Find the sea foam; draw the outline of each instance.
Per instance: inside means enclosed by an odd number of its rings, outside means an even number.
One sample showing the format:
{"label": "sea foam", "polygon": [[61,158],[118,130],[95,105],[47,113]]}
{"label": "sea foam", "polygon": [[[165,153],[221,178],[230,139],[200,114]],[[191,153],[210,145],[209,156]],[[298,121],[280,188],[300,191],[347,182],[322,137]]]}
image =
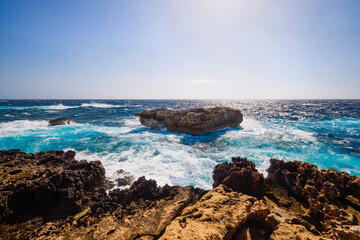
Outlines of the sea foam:
{"label": "sea foam", "polygon": [[41,129],[47,129],[49,124],[48,121],[42,120],[37,120],[33,121],[29,120],[14,120],[16,121],[6,122],[0,123],[0,135],[1,137],[6,136],[20,134],[24,132],[24,131],[31,130],[35,131]]}
{"label": "sea foam", "polygon": [[83,103],[82,102],[81,107],[87,107],[102,108],[115,108],[122,107],[126,107],[129,105],[115,105],[103,103]]}

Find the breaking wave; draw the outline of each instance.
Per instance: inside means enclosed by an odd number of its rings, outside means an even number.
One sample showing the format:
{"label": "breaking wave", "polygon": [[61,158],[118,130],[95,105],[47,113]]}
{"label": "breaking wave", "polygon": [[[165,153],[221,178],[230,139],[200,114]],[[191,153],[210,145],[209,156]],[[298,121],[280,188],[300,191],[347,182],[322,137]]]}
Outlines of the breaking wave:
{"label": "breaking wave", "polygon": [[[107,177],[114,180],[116,176],[116,171],[122,169],[137,177],[143,176],[154,179],[161,185],[168,183],[172,185],[190,185],[210,189],[212,184],[212,170],[216,164],[231,160],[232,157],[246,157],[255,163],[260,172],[266,174],[270,158],[305,161],[315,164],[320,168],[332,168],[360,175],[360,119],[356,112],[356,103],[351,103],[350,107],[341,103],[313,102],[304,106],[304,102],[295,103],[281,102],[234,102],[225,102],[226,105],[241,109],[244,114],[244,120],[238,128],[230,128],[207,133],[199,136],[171,133],[164,130],[154,130],[144,127],[133,114],[143,109],[160,108],[165,107],[175,109],[194,107],[222,105],[217,102],[179,101],[118,101],[87,102],[81,101],[48,102],[32,106],[1,106],[0,109],[9,108],[0,113],[0,149],[19,149],[28,152],[69,149],[76,150],[76,159],[100,160],[106,170]],[[80,124],[57,126],[49,126],[48,120],[56,117],[70,117]],[[331,111],[326,109],[322,113],[315,104],[323,106],[334,106]],[[348,113],[344,115],[345,109],[350,109]],[[35,109],[47,109],[42,112]],[[308,108],[313,108],[312,113]]]}

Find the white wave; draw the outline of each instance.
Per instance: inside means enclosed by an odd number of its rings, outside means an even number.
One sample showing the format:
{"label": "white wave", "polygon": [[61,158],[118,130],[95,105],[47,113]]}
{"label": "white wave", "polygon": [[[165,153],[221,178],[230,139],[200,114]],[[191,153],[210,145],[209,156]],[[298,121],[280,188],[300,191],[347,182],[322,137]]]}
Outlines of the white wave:
{"label": "white wave", "polygon": [[230,131],[226,134],[236,138],[240,137],[247,136],[254,138],[263,139],[268,139],[277,142],[290,142],[299,141],[305,143],[313,142],[317,142],[317,140],[313,133],[298,129],[296,126],[291,126],[287,124],[283,123],[274,124],[273,122],[263,122],[253,119],[248,118],[243,121],[240,126],[241,126],[242,130],[238,131]]}
{"label": "white wave", "polygon": [[40,108],[42,109],[58,110],[62,110],[74,108],[78,108],[80,106],[65,106],[62,104],[59,104],[57,105],[44,106]]}
{"label": "white wave", "polygon": [[322,104],[308,103],[305,103],[301,105],[305,106],[322,106]]}
{"label": "white wave", "polygon": [[57,104],[59,105],[52,105],[34,106],[1,106],[0,109],[11,109],[18,110],[35,109],[42,109],[47,110],[45,109],[58,110],[63,110],[73,108],[77,108],[81,106],[66,106],[62,104]]}
{"label": "white wave", "polygon": [[44,120],[38,120],[34,121],[26,120],[15,120],[17,121],[6,122],[0,123],[0,136],[6,136],[11,135],[29,130],[47,129],[49,124],[48,121]]}
{"label": "white wave", "polygon": [[122,107],[126,107],[129,105],[115,105],[103,103],[83,103],[82,102],[81,107],[88,107],[103,108],[115,108]]}
{"label": "white wave", "polygon": [[[195,151],[192,146],[185,146],[179,143],[181,136],[171,134],[165,135],[148,132],[141,133],[143,134],[132,135],[132,145],[124,147],[124,150],[114,152],[113,149],[99,153],[95,153],[88,151],[76,151],[76,160],[100,160],[105,168],[107,177],[112,181],[115,175],[116,171],[122,169],[128,172],[136,178],[144,176],[148,179],[155,179],[160,186],[166,184],[183,186],[193,184],[199,187],[210,189],[212,184],[211,179],[212,168],[216,165],[215,161],[206,156],[199,157],[198,154],[199,149]],[[118,138],[117,142],[124,142],[130,137],[126,134]],[[150,144],[152,142],[155,144]]]}
{"label": "white wave", "polygon": [[27,112],[24,112],[21,114],[26,115],[31,115],[31,114]]}
{"label": "white wave", "polygon": [[14,116],[10,114],[6,114],[5,117],[14,117]]}

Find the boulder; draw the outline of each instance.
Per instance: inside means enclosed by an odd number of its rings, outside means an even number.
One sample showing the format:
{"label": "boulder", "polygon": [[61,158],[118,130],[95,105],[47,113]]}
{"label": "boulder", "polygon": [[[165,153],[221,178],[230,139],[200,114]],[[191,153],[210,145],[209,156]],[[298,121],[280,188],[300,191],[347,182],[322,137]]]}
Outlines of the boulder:
{"label": "boulder", "polygon": [[53,126],[60,125],[73,124],[75,123],[72,119],[68,118],[59,118],[55,119],[51,120],[50,119],[49,124]]}
{"label": "boulder", "polygon": [[255,169],[255,164],[245,158],[232,158],[232,162],[227,162],[219,164],[214,168],[213,173],[213,178],[214,180],[213,187],[217,187],[221,184],[223,184],[230,188],[234,191],[236,191],[259,197],[263,196],[265,192],[265,183],[263,175]]}
{"label": "boulder", "polygon": [[167,128],[169,132],[188,133],[186,134],[199,135],[211,131],[222,129],[228,127],[234,128],[239,126],[243,119],[243,117],[240,111],[226,107],[216,107],[214,108],[193,108],[185,110],[177,111],[166,109],[162,109],[146,110],[135,114],[135,116],[139,116],[139,119],[142,124],[153,129]]}
{"label": "boulder", "polygon": [[134,176],[133,176],[128,172],[125,171],[121,169],[117,171],[116,172],[117,178],[115,179],[115,183],[116,181],[118,187],[122,186],[131,185],[134,180],[135,180]]}

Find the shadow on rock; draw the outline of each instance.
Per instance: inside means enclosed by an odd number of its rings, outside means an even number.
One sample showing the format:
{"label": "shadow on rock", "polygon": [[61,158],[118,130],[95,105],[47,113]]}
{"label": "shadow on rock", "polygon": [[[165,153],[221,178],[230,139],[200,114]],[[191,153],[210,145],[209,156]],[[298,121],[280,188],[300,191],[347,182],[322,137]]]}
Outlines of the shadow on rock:
{"label": "shadow on rock", "polygon": [[131,134],[136,133],[142,133],[146,132],[159,134],[164,135],[174,135],[182,137],[179,143],[190,146],[197,144],[195,143],[208,143],[216,141],[219,138],[228,132],[236,131],[240,131],[244,129],[240,125],[239,127],[233,128],[225,128],[220,130],[209,132],[199,135],[194,135],[182,133],[172,133],[167,131],[166,129],[158,130],[151,129],[144,127],[137,128],[128,132],[129,133]]}

